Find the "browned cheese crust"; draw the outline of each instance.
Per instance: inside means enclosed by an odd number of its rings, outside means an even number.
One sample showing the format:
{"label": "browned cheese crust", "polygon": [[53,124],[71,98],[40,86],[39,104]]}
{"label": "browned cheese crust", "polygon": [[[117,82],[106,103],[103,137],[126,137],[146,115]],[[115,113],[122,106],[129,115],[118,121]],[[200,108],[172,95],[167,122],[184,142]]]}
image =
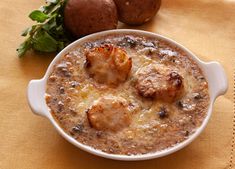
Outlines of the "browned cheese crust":
{"label": "browned cheese crust", "polygon": [[55,65],[47,81],[46,100],[48,106],[54,118],[64,131],[81,143],[102,151],[107,153],[128,155],[143,154],[159,151],[172,147],[181,142],[189,138],[201,125],[206,115],[209,103],[209,97],[207,81],[198,65],[182,50],[160,39],[149,37],[143,37],[133,34],[122,34],[118,35],[108,35],[97,39],[93,39],[76,47],[58,61]]}

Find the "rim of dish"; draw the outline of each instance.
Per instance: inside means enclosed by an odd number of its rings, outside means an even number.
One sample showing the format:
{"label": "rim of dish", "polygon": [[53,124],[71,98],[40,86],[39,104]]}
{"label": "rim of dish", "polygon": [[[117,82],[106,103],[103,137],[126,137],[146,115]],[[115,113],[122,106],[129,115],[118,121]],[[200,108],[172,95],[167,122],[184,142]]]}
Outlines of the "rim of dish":
{"label": "rim of dish", "polygon": [[[47,105],[47,112],[45,112],[46,117],[50,120],[59,133],[68,141],[77,147],[85,151],[98,156],[116,160],[130,161],[145,160],[162,157],[173,153],[187,146],[188,145],[199,136],[206,126],[209,120],[212,113],[212,106],[217,96],[213,96],[213,97],[209,94],[210,97],[208,109],[205,117],[200,127],[196,128],[195,132],[189,136],[186,140],[166,149],[159,151],[149,153],[145,154],[130,155],[130,156],[126,155],[112,154],[106,153],[99,150],[81,143],[69,135],[58,125],[56,121],[52,116]],[[171,39],[166,37],[159,34],[141,30],[123,29],[118,29],[116,30],[111,30],[95,33],[84,37],[75,41],[69,45],[60,52],[56,56],[50,64],[43,78],[41,79],[43,83],[44,87],[44,94],[45,92],[45,88],[47,80],[54,66],[59,59],[70,50],[76,47],[78,44],[93,38],[95,39],[104,36],[111,34],[129,34],[133,33],[141,36],[150,36],[158,38],[163,40],[178,47],[185,52],[191,58],[195,61],[202,70],[202,65],[206,65],[207,63],[202,61],[194,54],[188,49],[182,45]],[[208,80],[209,88],[210,86],[209,82]]]}

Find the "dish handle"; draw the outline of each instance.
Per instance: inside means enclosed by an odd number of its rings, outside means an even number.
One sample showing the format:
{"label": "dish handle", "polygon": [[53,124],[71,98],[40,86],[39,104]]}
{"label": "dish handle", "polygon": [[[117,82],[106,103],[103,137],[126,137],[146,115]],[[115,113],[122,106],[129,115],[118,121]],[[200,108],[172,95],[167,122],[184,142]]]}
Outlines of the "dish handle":
{"label": "dish handle", "polygon": [[28,85],[27,95],[28,99],[28,102],[31,109],[36,115],[38,115],[46,117],[45,110],[45,105],[44,92],[42,91],[45,91],[44,88],[43,80],[42,79],[40,80],[31,80]]}
{"label": "dish handle", "polygon": [[206,67],[204,70],[206,74],[208,82],[209,82],[210,93],[213,98],[215,98],[221,95],[225,94],[228,88],[228,80],[226,75],[224,69],[220,63],[216,62],[212,61],[214,62],[205,63]]}

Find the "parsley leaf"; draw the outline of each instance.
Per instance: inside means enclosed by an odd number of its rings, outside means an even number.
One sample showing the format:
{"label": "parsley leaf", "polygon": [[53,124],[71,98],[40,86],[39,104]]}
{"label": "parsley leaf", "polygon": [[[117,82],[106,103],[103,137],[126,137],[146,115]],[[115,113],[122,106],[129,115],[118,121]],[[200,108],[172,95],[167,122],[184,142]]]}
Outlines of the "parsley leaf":
{"label": "parsley leaf", "polygon": [[23,56],[27,51],[27,50],[31,49],[32,45],[31,47],[31,42],[29,38],[28,40],[24,41],[19,47],[17,50],[18,54],[19,57]]}
{"label": "parsley leaf", "polygon": [[45,5],[41,7],[37,10],[32,11],[29,15],[29,18],[36,22],[36,24],[24,30],[21,35],[22,36],[26,37],[25,41],[21,44],[20,45],[17,50],[18,56],[20,57],[24,56],[27,51],[32,49],[33,50],[43,52],[58,52],[61,50],[70,43],[71,43],[71,36],[66,30],[64,24],[64,19],[63,12],[66,1],[67,0],[46,0],[46,5]]}
{"label": "parsley leaf", "polygon": [[29,16],[33,21],[38,21],[36,22],[43,23],[45,21],[47,21],[45,20],[49,18],[49,16],[39,10],[35,10],[31,12]]}
{"label": "parsley leaf", "polygon": [[33,41],[33,46],[32,46],[34,50],[42,52],[53,52],[57,50],[57,41],[45,31],[39,31],[41,32],[37,32],[37,33],[34,37],[32,41]]}

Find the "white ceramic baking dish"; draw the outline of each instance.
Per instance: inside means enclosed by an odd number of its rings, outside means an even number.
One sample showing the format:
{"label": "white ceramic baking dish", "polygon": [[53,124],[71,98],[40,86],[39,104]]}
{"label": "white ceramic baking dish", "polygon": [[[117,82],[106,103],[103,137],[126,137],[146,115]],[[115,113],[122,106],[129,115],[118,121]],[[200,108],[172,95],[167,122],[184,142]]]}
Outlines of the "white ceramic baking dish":
{"label": "white ceramic baking dish", "polygon": [[[209,62],[207,63],[200,60],[191,52],[183,46],[172,40],[163,36],[157,34],[144,31],[136,30],[122,29],[117,30],[111,30],[93,34],[80,39],[74,42],[68,46],[57,55],[54,59],[49,66],[45,75],[42,79],[38,80],[32,80],[29,82],[27,95],[29,104],[32,110],[35,114],[43,116],[49,119],[50,121],[56,129],[64,138],[77,147],[90,153],[107,158],[118,160],[134,161],[135,160],[143,160],[156,158],[168,155],[181,149],[193,141],[203,130],[207,124],[212,112],[213,103],[217,97],[224,94],[227,90],[228,86],[228,82],[224,71],[221,65],[217,62]],[[139,35],[156,37],[164,40],[180,48],[187,53],[189,57],[196,61],[202,70],[204,75],[208,82],[209,86],[210,102],[208,110],[207,115],[202,124],[196,131],[195,133],[191,135],[188,139],[170,148],[152,153],[141,155],[135,155],[131,156],[123,155],[117,155],[105,153],[88,146],[82,144],[77,141],[72,137],[65,133],[63,130],[56,122],[53,118],[46,103],[44,98],[47,80],[52,70],[54,64],[63,56],[69,51],[75,47],[79,44],[87,41],[90,39],[102,37],[109,34],[137,34]]]}

